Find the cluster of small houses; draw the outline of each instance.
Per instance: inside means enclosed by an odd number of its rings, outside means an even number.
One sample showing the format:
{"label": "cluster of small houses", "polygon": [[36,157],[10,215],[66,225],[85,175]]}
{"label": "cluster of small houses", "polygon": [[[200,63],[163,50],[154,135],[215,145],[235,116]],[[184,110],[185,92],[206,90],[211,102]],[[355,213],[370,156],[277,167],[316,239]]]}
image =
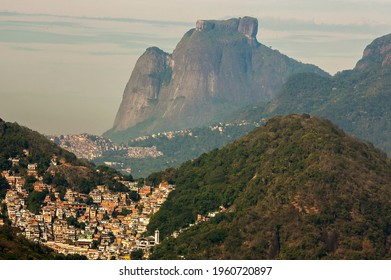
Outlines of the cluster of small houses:
{"label": "cluster of small houses", "polygon": [[[139,193],[140,199],[137,203],[130,200],[127,193],[112,193],[104,186],[98,186],[87,195],[75,192],[68,189],[63,200],[60,199],[59,193],[55,191],[53,186],[44,184],[37,174],[37,164],[30,164],[27,171],[30,176],[34,176],[38,179],[34,186],[34,191],[41,191],[47,190],[48,194],[42,204],[42,209],[39,214],[34,214],[27,209],[26,202],[29,193],[24,187],[24,179],[19,176],[13,176],[10,171],[4,171],[0,174],[8,181],[10,188],[6,193],[5,202],[7,206],[8,216],[13,225],[21,229],[23,235],[30,240],[42,243],[60,253],[67,254],[78,254],[83,255],[90,259],[129,259],[131,251],[141,249],[145,251],[145,257],[148,257],[149,248],[160,242],[159,231],[157,230],[154,236],[144,237],[151,215],[157,212],[175,186],[165,182],[154,188],[149,186],[137,187],[135,183],[124,181],[120,182]],[[93,203],[89,205],[85,203],[88,197],[92,197]],[[74,224],[70,223],[70,220],[74,220]]]}

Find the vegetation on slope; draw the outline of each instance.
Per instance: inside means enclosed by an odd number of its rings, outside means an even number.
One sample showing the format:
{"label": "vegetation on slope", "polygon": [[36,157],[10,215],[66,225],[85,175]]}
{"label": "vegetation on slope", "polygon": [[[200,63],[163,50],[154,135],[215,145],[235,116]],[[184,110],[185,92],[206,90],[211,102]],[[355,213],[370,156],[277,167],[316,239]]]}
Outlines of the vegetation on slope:
{"label": "vegetation on slope", "polygon": [[[234,125],[226,126],[222,125],[223,130],[221,132],[217,129],[213,130],[209,127],[197,128],[180,132],[174,133],[174,137],[168,137],[164,134],[146,139],[137,141],[133,140],[128,142],[129,147],[149,147],[156,146],[164,155],[156,158],[126,158],[126,154],[116,151],[104,153],[102,157],[95,160],[95,164],[102,164],[106,161],[117,162],[123,163],[127,166],[131,166],[132,170],[132,175],[136,178],[145,177],[153,172],[160,171],[170,167],[177,167],[184,162],[197,157],[204,153],[223,146],[244,135],[256,127],[254,124],[248,124],[244,125]],[[215,127],[221,126],[216,123]]]}
{"label": "vegetation on slope", "polygon": [[[39,173],[43,174],[49,166],[53,155],[57,156],[59,161],[80,165],[85,164],[77,160],[76,156],[69,152],[57,146],[56,144],[49,141],[42,135],[25,127],[20,126],[15,123],[7,123],[0,119],[0,170],[7,170],[11,168],[11,162],[8,160],[10,157],[15,158],[19,157],[21,159],[20,166],[26,170],[28,163],[38,163]],[[28,150],[30,156],[26,157],[24,150]]]}
{"label": "vegetation on slope", "polygon": [[153,216],[149,225],[150,233],[158,227],[163,237],[168,237],[172,232],[195,222],[197,214],[205,215],[223,206],[228,209],[209,221],[201,223],[186,230],[176,238],[167,238],[157,247],[153,257],[165,259],[189,258],[194,259],[274,259],[381,259],[391,257],[391,164],[386,155],[368,144],[351,137],[328,121],[307,115],[272,118],[266,125],[220,150],[215,150],[183,165],[179,168],[151,175],[149,180],[169,180],[178,185],[159,212]]}
{"label": "vegetation on slope", "polygon": [[389,153],[391,152],[391,114],[391,104],[389,96],[391,95],[391,67],[380,71],[369,71],[364,73],[353,71],[346,71],[338,74],[333,78],[321,77],[314,74],[301,74],[294,76],[285,84],[283,89],[279,95],[272,102],[260,104],[236,114],[234,118],[250,120],[249,121],[281,115],[296,113],[307,113],[327,118],[331,120],[346,131],[362,139],[372,142],[378,147]]}

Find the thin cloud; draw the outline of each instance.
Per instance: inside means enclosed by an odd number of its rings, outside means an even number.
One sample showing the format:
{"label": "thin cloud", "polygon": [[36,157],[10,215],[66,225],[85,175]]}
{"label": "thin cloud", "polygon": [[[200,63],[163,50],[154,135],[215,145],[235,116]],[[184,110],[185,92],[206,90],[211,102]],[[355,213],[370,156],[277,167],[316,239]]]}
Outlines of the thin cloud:
{"label": "thin cloud", "polygon": [[[171,35],[167,31],[171,31],[173,26],[181,27],[190,23],[166,21],[158,21],[138,19],[112,18],[74,17],[65,16],[43,15],[36,15],[0,12],[0,42],[4,43],[47,44],[67,44],[71,45],[86,44],[108,44],[115,45],[124,49],[144,49],[148,47],[158,45],[164,48],[172,49],[179,39],[177,35]],[[112,24],[103,24],[99,22],[109,22]],[[183,33],[188,29],[183,28]],[[177,30],[182,30],[182,28],[177,28]]]}
{"label": "thin cloud", "polygon": [[81,27],[81,25],[77,23],[72,22],[60,21],[33,21],[13,20],[8,20],[6,21],[0,21],[0,26],[7,27],[31,26],[45,27],[49,26],[66,27]]}
{"label": "thin cloud", "polygon": [[367,33],[386,33],[391,31],[391,24],[372,24],[368,23],[346,24],[337,24],[317,23],[313,21],[302,20],[296,19],[284,19],[272,17],[265,17],[261,19],[261,28],[265,28],[269,30],[276,31],[316,31],[323,32],[346,33],[354,33],[358,34]]}
{"label": "thin cloud", "polygon": [[11,47],[15,50],[22,51],[32,52],[43,51],[42,49],[36,48],[26,47],[16,46]]}
{"label": "thin cloud", "polygon": [[141,23],[153,25],[164,26],[191,26],[195,24],[193,22],[181,21],[154,20],[146,19],[134,18],[130,18],[98,17],[93,17],[67,16],[63,15],[45,14],[36,14],[18,13],[14,12],[0,11],[0,17],[2,16],[13,17],[17,16],[38,17],[51,17],[69,19],[87,20],[108,21],[114,22],[131,23]]}

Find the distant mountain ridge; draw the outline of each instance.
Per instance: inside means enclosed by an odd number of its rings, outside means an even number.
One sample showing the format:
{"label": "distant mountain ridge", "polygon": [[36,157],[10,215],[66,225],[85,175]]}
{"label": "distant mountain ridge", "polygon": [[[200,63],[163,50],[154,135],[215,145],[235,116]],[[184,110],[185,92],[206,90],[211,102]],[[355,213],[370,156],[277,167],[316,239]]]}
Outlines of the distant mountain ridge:
{"label": "distant mountain ridge", "polygon": [[178,44],[171,55],[155,47],[147,49],[137,62],[124,92],[123,98],[112,129],[104,134],[108,138],[121,140],[162,131],[196,127],[212,124],[242,106],[265,100],[271,100],[291,74],[303,72],[312,72],[327,76],[325,72],[315,66],[301,63],[286,56],[259,43],[256,38],[258,27],[257,19],[249,17],[220,21],[214,20],[198,20],[195,28],[187,32]]}
{"label": "distant mountain ridge", "polygon": [[296,113],[307,113],[329,119],[349,133],[373,143],[391,155],[391,34],[376,39],[365,48],[362,59],[358,61],[354,69],[340,72],[333,77],[327,77],[309,73],[293,75],[286,83],[278,95],[271,101],[256,104],[243,109],[231,116],[230,120],[245,120],[254,121],[275,116]]}

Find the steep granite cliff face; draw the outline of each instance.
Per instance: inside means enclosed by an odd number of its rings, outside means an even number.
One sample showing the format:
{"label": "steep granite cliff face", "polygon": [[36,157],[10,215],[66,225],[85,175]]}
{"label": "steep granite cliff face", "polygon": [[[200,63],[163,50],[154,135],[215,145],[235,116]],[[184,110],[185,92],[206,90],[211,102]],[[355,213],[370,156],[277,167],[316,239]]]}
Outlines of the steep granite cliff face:
{"label": "steep granite cliff face", "polygon": [[124,92],[123,98],[112,129],[105,135],[119,141],[132,137],[159,131],[186,128],[206,125],[222,118],[234,110],[254,102],[271,99],[290,75],[301,72],[313,72],[326,75],[322,70],[315,66],[300,63],[276,51],[266,47],[257,41],[258,22],[256,18],[246,17],[222,21],[210,20],[198,20],[195,28],[186,33],[176,47],[172,54],[168,54],[157,48],[150,48],[141,56],[137,62]]}
{"label": "steep granite cliff face", "polygon": [[140,122],[141,122],[153,115],[155,106],[158,102],[159,98],[159,94],[162,86],[168,84],[171,74],[171,65],[167,65],[170,63],[171,59],[170,55],[157,48],[148,48],[144,54],[139,58],[124,91],[123,99],[116,117],[115,124],[115,130],[123,130],[133,126]]}

